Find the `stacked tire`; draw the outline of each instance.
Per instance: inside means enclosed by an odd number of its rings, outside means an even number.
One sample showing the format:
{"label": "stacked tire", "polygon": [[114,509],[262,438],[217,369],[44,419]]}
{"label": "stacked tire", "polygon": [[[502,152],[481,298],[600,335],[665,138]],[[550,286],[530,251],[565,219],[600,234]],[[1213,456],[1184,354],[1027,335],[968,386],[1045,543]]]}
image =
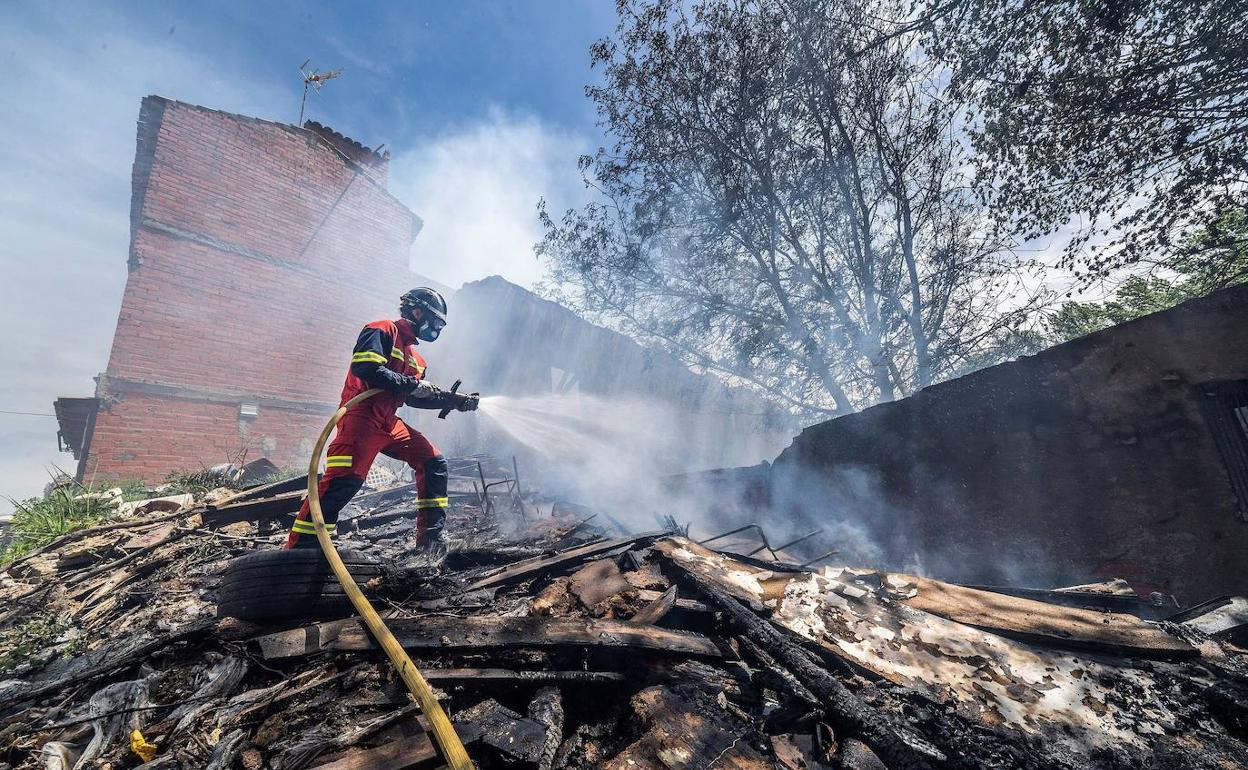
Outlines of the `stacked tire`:
{"label": "stacked tire", "polygon": [[[217,614],[218,618],[231,617],[257,623],[320,619],[349,616],[355,611],[320,549],[259,550],[235,559],[228,565],[218,590]],[[367,595],[366,584],[371,580],[382,576],[382,566],[377,560],[358,552],[344,550],[339,553],[355,581]]]}

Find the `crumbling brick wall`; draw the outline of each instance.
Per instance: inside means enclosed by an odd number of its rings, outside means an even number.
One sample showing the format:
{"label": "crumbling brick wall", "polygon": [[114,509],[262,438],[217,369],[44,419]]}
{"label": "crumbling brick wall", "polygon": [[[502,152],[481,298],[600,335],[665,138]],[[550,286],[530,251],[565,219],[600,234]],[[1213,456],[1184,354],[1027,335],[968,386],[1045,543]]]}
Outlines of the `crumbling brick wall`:
{"label": "crumbling brick wall", "polygon": [[[221,463],[245,450],[250,459],[264,455],[281,465],[302,465],[313,436],[337,400],[352,343],[363,321],[394,314],[399,290],[408,281],[408,251],[420,221],[385,189],[386,159],[315,123],[302,128],[221,112],[153,96],[143,99],[134,167],[129,272],[108,367],[96,390],[101,404],[82,469],[85,476],[158,480],[170,471]],[[258,405],[257,417],[240,417],[241,404]]]}
{"label": "crumbling brick wall", "polygon": [[874,547],[897,567],[923,569],[948,580],[1044,587],[1111,577],[1126,577],[1140,590],[1162,590],[1193,602],[1215,594],[1248,592],[1248,529],[1232,489],[1226,466],[1202,411],[1200,384],[1248,379],[1248,286],[1240,286],[1049,349],[1039,354],[927,388],[914,396],[807,428],[775,462],[772,487],[776,505],[817,523],[843,519],[863,528]]}

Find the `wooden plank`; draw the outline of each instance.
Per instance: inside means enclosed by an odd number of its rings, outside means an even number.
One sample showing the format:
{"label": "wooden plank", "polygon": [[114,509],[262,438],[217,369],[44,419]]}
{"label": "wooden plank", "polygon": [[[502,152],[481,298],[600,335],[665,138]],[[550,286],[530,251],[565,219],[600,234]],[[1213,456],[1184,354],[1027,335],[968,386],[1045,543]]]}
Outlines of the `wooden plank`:
{"label": "wooden plank", "polygon": [[585,684],[606,684],[626,681],[625,675],[615,672],[606,672],[571,670],[517,670],[490,668],[455,668],[451,669],[422,669],[425,679],[434,682],[445,682],[532,683]]}
{"label": "wooden plank", "polygon": [[596,542],[568,550],[551,556],[525,560],[512,565],[467,587],[465,592],[517,582],[546,573],[569,569],[584,560],[607,553],[615,549],[630,547],[656,539],[666,534],[661,532],[652,532],[639,535],[631,535],[615,539]]}
{"label": "wooden plank", "polygon": [[1129,596],[1120,594],[1077,591],[1066,589],[1042,589],[970,584],[960,584],[968,588],[1069,607],[1075,607],[1100,612],[1112,612],[1128,614],[1149,621],[1163,620],[1178,611],[1178,605],[1171,600],[1142,598],[1134,594]]}
{"label": "wooden plank", "polygon": [[547,736],[545,728],[535,720],[527,718],[503,706],[491,697],[458,713],[455,720],[456,729],[466,742],[479,739],[482,743],[502,753],[502,762],[498,764],[490,763],[489,767],[515,767],[534,768],[541,756]]}
{"label": "wooden plank", "polygon": [[651,601],[634,615],[628,622],[640,625],[652,625],[662,619],[674,606],[677,599],[677,586],[671,586],[667,591]]}
{"label": "wooden plank", "polygon": [[[598,619],[481,616],[462,618],[439,616],[427,616],[393,620],[388,623],[404,647],[445,649],[449,647],[474,648],[493,648],[515,646],[557,646],[562,645],[650,649],[680,654],[720,657],[719,647],[707,637],[687,632],[631,625],[623,621]],[[375,648],[372,639],[362,627],[356,624],[345,626],[327,648],[336,651],[366,650]]]}
{"label": "wooden plank", "polygon": [[[410,649],[433,649],[572,646],[645,649],[680,655],[718,657],[722,654],[713,640],[699,634],[631,624],[624,621],[562,618],[479,616],[469,617],[423,616],[389,620],[388,625],[403,646]],[[359,651],[376,649],[374,641],[358,621],[353,619],[270,634],[257,639],[265,658],[274,659],[310,654],[322,651]]]}
{"label": "wooden plank", "polygon": [[372,749],[362,750],[352,750],[348,754],[326,764],[318,765],[310,770],[410,770],[432,762],[437,759],[438,755],[427,735],[422,734],[395,740]]}
{"label": "wooden plank", "polygon": [[284,494],[294,491],[305,491],[307,487],[307,473],[297,476],[248,488],[220,502],[216,508],[248,501],[252,501]]}
{"label": "wooden plank", "polygon": [[[715,612],[714,608],[704,602],[694,599],[677,597],[673,608],[693,613],[702,613],[709,614]],[[638,598],[648,602],[652,602],[660,598],[663,594],[663,592],[647,589],[637,589]]]}
{"label": "wooden plank", "polygon": [[915,576],[892,574],[885,579],[890,586],[912,586],[918,593],[901,601],[909,606],[959,623],[1041,644],[1110,651],[1119,654],[1158,657],[1193,657],[1199,654],[1191,645],[1131,615],[1082,609],[989,592]]}
{"label": "wooden plank", "polygon": [[275,659],[313,654],[326,649],[328,644],[332,642],[343,628],[351,624],[359,624],[355,619],[344,619],[315,624],[307,627],[265,635],[255,639],[265,659]]}
{"label": "wooden plank", "polygon": [[165,539],[171,534],[176,526],[176,522],[169,522],[149,529],[143,532],[135,534],[120,544],[120,548],[128,551],[152,546]]}
{"label": "wooden plank", "polygon": [[275,496],[256,500],[228,504],[201,512],[203,524],[208,527],[217,527],[238,522],[277,518],[297,513],[306,494],[305,490],[297,490]]}

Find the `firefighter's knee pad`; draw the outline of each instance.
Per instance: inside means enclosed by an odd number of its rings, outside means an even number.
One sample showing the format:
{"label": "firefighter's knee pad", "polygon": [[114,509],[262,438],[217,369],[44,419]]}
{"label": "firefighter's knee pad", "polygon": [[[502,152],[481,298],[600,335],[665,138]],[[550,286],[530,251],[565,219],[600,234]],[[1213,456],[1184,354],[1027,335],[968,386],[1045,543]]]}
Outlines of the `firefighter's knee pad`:
{"label": "firefighter's knee pad", "polygon": [[449,473],[448,464],[444,456],[440,454],[432,456],[424,462],[424,477],[425,483],[424,498],[445,498],[447,494]]}

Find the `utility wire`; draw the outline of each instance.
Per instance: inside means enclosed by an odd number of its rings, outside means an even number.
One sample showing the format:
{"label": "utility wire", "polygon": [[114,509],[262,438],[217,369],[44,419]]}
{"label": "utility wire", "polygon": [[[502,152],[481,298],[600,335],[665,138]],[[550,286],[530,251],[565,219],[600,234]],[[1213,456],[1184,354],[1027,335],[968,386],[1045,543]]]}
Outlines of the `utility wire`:
{"label": "utility wire", "polygon": [[19,411],[0,410],[0,414],[24,415],[31,416],[36,416],[55,417],[56,415],[52,413],[38,413]]}

